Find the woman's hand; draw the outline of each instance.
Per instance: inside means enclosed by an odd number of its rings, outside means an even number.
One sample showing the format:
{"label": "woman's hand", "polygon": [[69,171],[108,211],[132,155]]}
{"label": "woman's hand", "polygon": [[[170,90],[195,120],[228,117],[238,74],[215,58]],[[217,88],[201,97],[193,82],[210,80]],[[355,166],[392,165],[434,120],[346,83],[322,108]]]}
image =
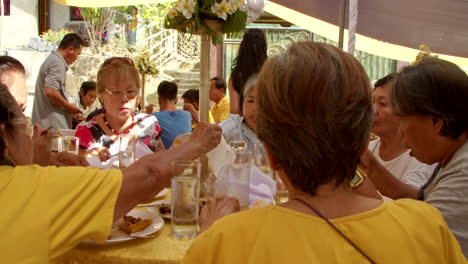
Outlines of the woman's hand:
{"label": "woman's hand", "polygon": [[224,196],[219,196],[215,198],[208,199],[201,211],[200,218],[200,233],[206,230],[215,222],[219,219],[230,214],[240,211],[240,206],[239,202],[236,198]]}
{"label": "woman's hand", "polygon": [[200,122],[192,133],[189,139],[188,143],[196,144],[200,152],[200,155],[208,152],[214,148],[220,143],[222,134],[222,128],[217,125],[212,125],[204,122]]}
{"label": "woman's hand", "polygon": [[199,116],[198,112],[194,107],[193,105],[189,103],[185,103],[183,106],[183,110],[187,111],[191,114],[192,118],[192,120],[196,123],[200,122],[199,121]]}
{"label": "woman's hand", "polygon": [[111,155],[108,149],[109,148],[101,147],[99,148],[94,148],[85,152],[84,156],[87,157],[98,156],[98,157],[102,163],[110,159],[111,157]]}
{"label": "woman's hand", "polygon": [[145,113],[148,114],[152,114],[154,111],[155,105],[153,104],[149,104],[145,106]]}

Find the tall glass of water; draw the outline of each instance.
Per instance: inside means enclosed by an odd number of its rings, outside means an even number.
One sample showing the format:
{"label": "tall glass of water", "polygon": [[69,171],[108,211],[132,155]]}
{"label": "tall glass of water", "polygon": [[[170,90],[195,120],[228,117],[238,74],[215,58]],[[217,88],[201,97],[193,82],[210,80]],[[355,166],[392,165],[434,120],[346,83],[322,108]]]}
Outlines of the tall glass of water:
{"label": "tall glass of water", "polygon": [[73,154],[78,155],[79,151],[79,139],[78,137],[70,136],[59,136],[57,139],[58,144],[57,147],[58,151],[61,152],[66,151]]}
{"label": "tall glass of water", "polygon": [[118,139],[119,145],[119,168],[125,168],[129,166],[134,163],[135,159],[135,151],[137,139],[137,136],[133,134],[120,134]]}
{"label": "tall glass of water", "polygon": [[250,169],[250,165],[251,155],[249,150],[245,148],[241,148],[239,149],[230,149],[228,156],[229,156],[228,163],[228,188],[227,192],[228,196],[234,197],[238,199],[242,210],[248,208],[249,200]]}
{"label": "tall glass of water", "polygon": [[199,219],[199,181],[201,170],[200,161],[178,160],[171,162],[171,169],[174,176],[171,180],[171,201],[171,216],[172,236],[179,239],[189,239],[193,238],[197,235],[199,227],[198,225]]}
{"label": "tall glass of water", "polygon": [[255,143],[254,146],[254,153],[253,158],[255,166],[266,175],[270,176],[273,180],[274,178],[274,171],[271,169],[265,149],[262,143]]}

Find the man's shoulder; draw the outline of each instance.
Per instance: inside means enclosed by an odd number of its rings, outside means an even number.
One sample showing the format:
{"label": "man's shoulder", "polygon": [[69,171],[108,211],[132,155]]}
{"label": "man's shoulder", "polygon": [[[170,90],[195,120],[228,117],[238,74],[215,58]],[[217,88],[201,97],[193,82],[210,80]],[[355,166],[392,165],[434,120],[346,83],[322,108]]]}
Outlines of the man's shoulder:
{"label": "man's shoulder", "polygon": [[230,100],[229,99],[227,96],[225,96],[221,99],[220,104],[221,105],[225,106],[230,104]]}
{"label": "man's shoulder", "polygon": [[191,119],[191,115],[190,112],[183,110],[178,110],[174,112],[178,113],[176,114],[178,115],[185,119]]}

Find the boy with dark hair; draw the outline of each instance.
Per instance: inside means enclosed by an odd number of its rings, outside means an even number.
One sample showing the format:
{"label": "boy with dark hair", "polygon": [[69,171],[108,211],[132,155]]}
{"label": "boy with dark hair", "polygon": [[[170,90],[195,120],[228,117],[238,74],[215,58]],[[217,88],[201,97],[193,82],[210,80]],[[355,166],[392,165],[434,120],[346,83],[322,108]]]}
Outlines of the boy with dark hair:
{"label": "boy with dark hair", "polygon": [[73,115],[73,123],[72,128],[75,129],[77,125],[81,122],[85,120],[89,113],[90,113],[97,109],[99,103],[97,99],[96,86],[96,81],[86,81],[81,84],[77,105],[82,111],[82,114]]}
{"label": "boy with dark hair", "polygon": [[161,135],[162,140],[165,147],[167,149],[171,146],[174,140],[178,135],[186,133],[190,133],[192,129],[191,124],[192,119],[190,113],[186,111],[182,110],[177,110],[176,106],[177,100],[178,102],[177,93],[178,89],[176,84],[172,82],[164,81],[159,84],[157,91],[158,95],[158,101],[160,108],[160,112],[152,113],[157,119],[163,131]]}

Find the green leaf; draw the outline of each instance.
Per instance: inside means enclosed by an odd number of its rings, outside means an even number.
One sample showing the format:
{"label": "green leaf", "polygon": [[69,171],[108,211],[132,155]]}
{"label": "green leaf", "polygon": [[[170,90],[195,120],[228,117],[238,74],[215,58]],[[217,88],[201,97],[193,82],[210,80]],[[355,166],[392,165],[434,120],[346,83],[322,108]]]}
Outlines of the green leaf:
{"label": "green leaf", "polygon": [[246,26],[247,17],[247,13],[243,11],[239,10],[238,10],[232,15],[228,16],[225,25],[224,23],[223,31],[226,33],[230,33],[239,32],[245,28]]}

